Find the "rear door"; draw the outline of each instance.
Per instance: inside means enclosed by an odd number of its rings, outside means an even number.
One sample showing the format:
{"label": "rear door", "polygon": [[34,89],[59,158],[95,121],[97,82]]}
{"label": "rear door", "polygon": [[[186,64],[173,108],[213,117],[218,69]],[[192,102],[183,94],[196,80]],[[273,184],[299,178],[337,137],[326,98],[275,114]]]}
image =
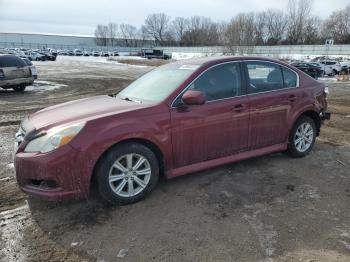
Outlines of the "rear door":
{"label": "rear door", "polygon": [[249,140],[249,145],[250,149],[256,149],[286,142],[289,134],[288,121],[295,107],[302,96],[298,83],[298,77],[295,72],[285,67],[275,63],[262,61],[246,61],[245,65],[248,82],[248,91],[250,99],[250,117]]}
{"label": "rear door", "polygon": [[181,96],[175,101],[171,110],[171,122],[174,168],[180,167],[226,156],[234,154],[241,151],[247,150],[248,146],[249,115],[248,106],[248,98],[245,94],[245,81],[242,75],[241,63],[237,62],[231,62],[215,66],[209,69],[196,79],[186,90],[190,89],[203,91],[208,101],[203,105],[181,106]]}

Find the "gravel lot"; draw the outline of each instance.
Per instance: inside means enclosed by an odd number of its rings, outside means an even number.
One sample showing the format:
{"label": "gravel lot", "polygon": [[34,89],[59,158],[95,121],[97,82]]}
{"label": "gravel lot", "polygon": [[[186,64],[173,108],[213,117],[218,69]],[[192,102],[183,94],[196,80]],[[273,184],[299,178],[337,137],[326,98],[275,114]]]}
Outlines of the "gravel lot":
{"label": "gravel lot", "polygon": [[105,61],[101,58],[83,58],[59,57],[56,62],[35,62],[40,76],[35,85],[22,94],[4,90],[0,90],[0,199],[0,261],[208,261],[350,261],[350,83],[330,82],[329,106],[333,119],[324,127],[313,152],[304,159],[292,159],[281,153],[253,159],[166,181],[161,181],[154,192],[146,200],[132,205],[112,208],[105,207],[94,196],[88,201],[64,203],[49,203],[29,198],[20,192],[16,184],[11,155],[14,137],[20,120],[27,114],[47,106],[75,99],[102,94],[115,93],[134,79],[152,68],[147,66],[134,66]]}

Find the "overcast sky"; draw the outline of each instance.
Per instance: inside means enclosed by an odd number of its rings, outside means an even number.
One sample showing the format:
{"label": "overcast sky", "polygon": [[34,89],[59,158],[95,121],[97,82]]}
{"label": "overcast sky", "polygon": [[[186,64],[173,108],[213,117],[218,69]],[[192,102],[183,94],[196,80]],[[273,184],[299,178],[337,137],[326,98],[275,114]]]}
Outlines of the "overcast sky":
{"label": "overcast sky", "polygon": [[[27,32],[59,34],[88,35],[92,35],[97,24],[106,24],[109,22],[114,22],[118,24],[125,23],[133,24],[138,27],[143,23],[144,19],[148,14],[156,12],[163,12],[174,18],[178,16],[189,17],[194,15],[205,16],[209,17],[216,21],[225,21],[229,20],[236,14],[240,12],[261,11],[269,8],[282,9],[286,8],[288,0],[94,0],[96,1],[82,0],[0,0],[0,32]],[[350,0],[318,0],[314,2],[313,13],[323,18],[327,16],[333,11],[343,8]]]}

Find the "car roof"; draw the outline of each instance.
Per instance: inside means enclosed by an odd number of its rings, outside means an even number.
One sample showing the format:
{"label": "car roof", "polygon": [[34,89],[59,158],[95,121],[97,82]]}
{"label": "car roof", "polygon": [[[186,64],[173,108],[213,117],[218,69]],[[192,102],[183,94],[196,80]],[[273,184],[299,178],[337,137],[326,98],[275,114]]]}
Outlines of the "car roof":
{"label": "car roof", "polygon": [[282,61],[266,57],[256,56],[215,56],[211,57],[193,58],[189,59],[181,60],[174,62],[180,65],[198,65],[203,66],[207,65],[208,66],[221,63],[235,61],[254,60],[258,60],[278,63],[286,65],[288,65]]}

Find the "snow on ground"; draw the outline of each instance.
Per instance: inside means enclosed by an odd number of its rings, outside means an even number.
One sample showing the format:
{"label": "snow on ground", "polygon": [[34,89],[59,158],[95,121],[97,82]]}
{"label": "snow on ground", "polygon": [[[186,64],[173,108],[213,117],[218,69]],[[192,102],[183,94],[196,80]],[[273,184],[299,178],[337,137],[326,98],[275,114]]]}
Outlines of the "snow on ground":
{"label": "snow on ground", "polygon": [[215,56],[221,56],[224,54],[222,53],[187,53],[173,52],[172,55],[172,59],[179,60],[194,58],[206,57]]}
{"label": "snow on ground", "polygon": [[26,87],[26,91],[51,91],[55,89],[61,88],[66,86],[66,85],[48,81],[35,80],[33,84],[33,85],[28,86]]}
{"label": "snow on ground", "polygon": [[[136,65],[120,63],[119,64],[118,60],[145,60],[147,59],[137,56],[118,56],[104,57],[84,56],[57,56],[57,61],[61,62],[65,62],[76,61],[84,63],[89,63],[90,65],[97,64],[114,64],[122,66],[135,67],[149,67],[146,65]],[[43,63],[41,62],[34,62],[37,63]]]}

